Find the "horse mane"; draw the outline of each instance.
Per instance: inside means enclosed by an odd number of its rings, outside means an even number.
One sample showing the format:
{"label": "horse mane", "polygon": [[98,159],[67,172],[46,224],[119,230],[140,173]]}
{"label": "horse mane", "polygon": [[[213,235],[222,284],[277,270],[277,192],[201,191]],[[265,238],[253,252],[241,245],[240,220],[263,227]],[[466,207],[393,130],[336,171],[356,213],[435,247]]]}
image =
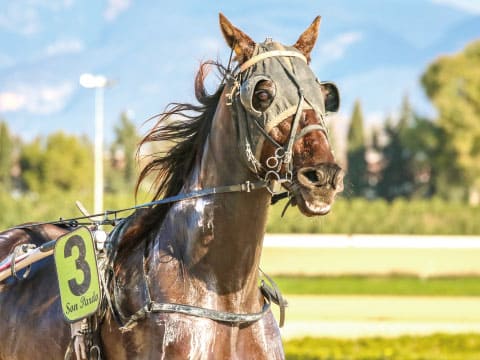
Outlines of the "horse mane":
{"label": "horse mane", "polygon": [[[152,158],[143,168],[137,181],[135,192],[137,194],[140,186],[147,177],[155,176],[151,187],[154,191],[153,200],[176,195],[180,192],[195,165],[195,161],[202,152],[210,131],[213,118],[224,87],[223,81],[213,94],[208,94],[205,85],[205,79],[212,65],[216,67],[221,77],[225,76],[226,70],[219,62],[207,61],[201,63],[195,78],[195,96],[199,104],[181,103],[170,103],[164,112],[150,119],[158,119],[157,123],[144,137],[140,142],[137,151],[137,159],[140,155],[141,146],[151,143],[165,142],[167,144],[174,144],[167,150],[162,150],[150,156]],[[119,259],[127,256],[134,247],[148,238],[150,233],[160,225],[172,204],[165,204],[135,212],[133,223],[125,232],[121,241],[118,252]]]}

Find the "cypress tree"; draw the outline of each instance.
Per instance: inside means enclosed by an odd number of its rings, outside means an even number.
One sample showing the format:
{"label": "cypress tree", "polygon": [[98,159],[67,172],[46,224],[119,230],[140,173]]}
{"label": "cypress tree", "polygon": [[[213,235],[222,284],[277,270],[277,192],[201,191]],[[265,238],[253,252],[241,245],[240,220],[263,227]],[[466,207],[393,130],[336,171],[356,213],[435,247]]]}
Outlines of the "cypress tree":
{"label": "cypress tree", "polygon": [[414,191],[414,173],[412,163],[413,155],[407,143],[407,137],[413,121],[414,115],[407,96],[405,96],[402,103],[398,122],[395,126],[391,118],[387,119],[385,128],[385,132],[389,140],[387,144],[382,148],[382,153],[385,164],[380,182],[378,183],[377,192],[380,196],[388,200],[392,200],[398,196],[410,197]]}
{"label": "cypress tree", "polygon": [[346,195],[351,197],[362,196],[364,195],[367,188],[367,174],[366,151],[362,110],[360,101],[356,100],[353,111],[348,132],[347,141],[347,167],[348,165],[346,180],[347,187]]}
{"label": "cypress tree", "polygon": [[111,192],[126,191],[131,191],[134,187],[136,176],[136,158],[135,160],[136,149],[140,139],[134,123],[129,117],[128,112],[123,112],[120,117],[119,123],[114,128],[115,138],[110,150],[112,162],[107,174],[107,190]]}

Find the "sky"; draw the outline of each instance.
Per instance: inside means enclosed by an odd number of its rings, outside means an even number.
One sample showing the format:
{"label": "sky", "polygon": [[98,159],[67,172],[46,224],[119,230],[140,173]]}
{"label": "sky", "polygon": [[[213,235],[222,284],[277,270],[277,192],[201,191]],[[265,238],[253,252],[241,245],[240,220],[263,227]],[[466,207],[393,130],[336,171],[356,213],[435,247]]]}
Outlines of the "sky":
{"label": "sky", "polygon": [[[378,126],[390,115],[395,116],[403,97],[407,94],[417,113],[434,118],[436,112],[422,91],[419,78],[430,63],[440,56],[461,51],[469,42],[480,38],[480,0],[322,0],[302,1],[280,0],[209,1],[115,0],[0,0],[0,119],[6,120],[11,131],[27,139],[61,130],[65,132],[94,137],[94,90],[82,88],[78,83],[81,73],[101,74],[115,82],[105,90],[105,138],[112,140],[113,128],[123,111],[127,111],[143,133],[148,130],[147,119],[161,112],[169,102],[194,102],[193,79],[201,61],[211,59],[227,63],[229,52],[218,25],[218,13],[222,12],[237,26],[258,42],[270,37],[287,45],[293,44],[318,14],[322,16],[319,38],[312,54],[312,68],[321,80],[334,81],[340,89],[342,105],[334,126],[342,131],[347,128],[354,101],[360,99],[367,126]],[[214,76],[209,83],[214,91],[216,80]]]}

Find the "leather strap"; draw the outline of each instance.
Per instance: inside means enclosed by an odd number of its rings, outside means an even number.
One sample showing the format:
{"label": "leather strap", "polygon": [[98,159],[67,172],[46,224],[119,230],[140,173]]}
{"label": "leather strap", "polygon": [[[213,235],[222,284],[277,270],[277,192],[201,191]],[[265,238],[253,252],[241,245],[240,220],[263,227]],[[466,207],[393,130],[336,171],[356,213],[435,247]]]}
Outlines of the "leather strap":
{"label": "leather strap", "polygon": [[244,72],[247,69],[252,66],[256,63],[270,57],[296,57],[302,59],[307,64],[307,60],[305,56],[299,52],[291,50],[273,50],[271,51],[265,52],[254,56],[245,62],[240,66],[240,72]]}
{"label": "leather strap", "polygon": [[226,193],[239,192],[249,192],[267,187],[268,183],[263,180],[255,182],[247,181],[244,183],[232,185],[228,185],[209,188],[199,190],[188,193],[181,193],[177,195],[143,204],[126,209],[122,209],[121,211],[129,210],[133,210],[141,208],[150,207],[156,205],[177,202],[183,200],[196,198],[205,196],[210,195]]}
{"label": "leather strap", "polygon": [[261,311],[257,313],[245,314],[241,314],[226,312],[189,305],[170,303],[160,303],[153,301],[147,304],[130,317],[124,325],[119,329],[122,331],[129,331],[141,320],[145,319],[151,313],[179,313],[192,316],[211,319],[215,321],[240,324],[245,323],[255,322],[261,319],[270,308],[270,300],[266,299]]}
{"label": "leather strap", "polygon": [[303,128],[295,137],[295,138],[294,142],[301,138],[302,138],[307,134],[313,131],[321,131],[325,132],[325,129],[322,125],[318,124],[312,124]]}

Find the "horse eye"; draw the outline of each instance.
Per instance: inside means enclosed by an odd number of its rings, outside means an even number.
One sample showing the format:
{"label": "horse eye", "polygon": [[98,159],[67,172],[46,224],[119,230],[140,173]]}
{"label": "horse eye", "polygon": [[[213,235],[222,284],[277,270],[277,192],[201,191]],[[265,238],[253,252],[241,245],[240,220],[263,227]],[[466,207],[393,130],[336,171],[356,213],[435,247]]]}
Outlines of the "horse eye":
{"label": "horse eye", "polygon": [[268,80],[262,80],[256,85],[252,100],[252,104],[255,110],[263,112],[270,106],[275,96],[276,88],[275,90],[275,85],[272,81]]}
{"label": "horse eye", "polygon": [[255,96],[261,101],[267,101],[271,99],[272,97],[272,96],[268,91],[264,90],[259,90],[255,92]]}

